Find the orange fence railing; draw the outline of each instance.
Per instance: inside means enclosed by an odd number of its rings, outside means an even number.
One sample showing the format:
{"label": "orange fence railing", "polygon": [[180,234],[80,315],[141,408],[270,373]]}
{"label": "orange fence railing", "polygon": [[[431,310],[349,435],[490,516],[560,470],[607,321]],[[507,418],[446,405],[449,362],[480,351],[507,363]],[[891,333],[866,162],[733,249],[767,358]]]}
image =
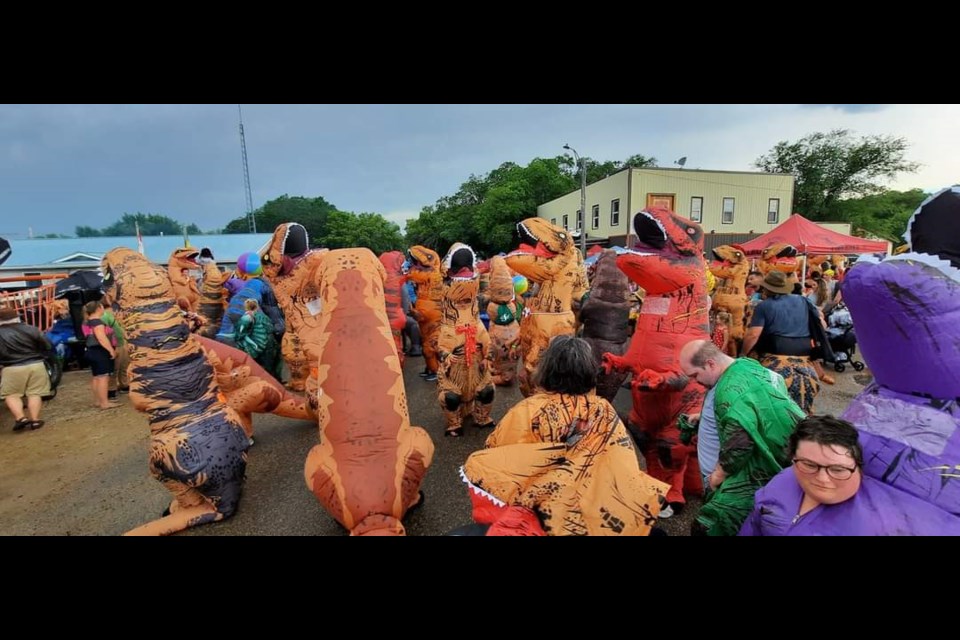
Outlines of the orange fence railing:
{"label": "orange fence railing", "polygon": [[0,292],[0,308],[11,308],[15,309],[23,322],[30,324],[45,332],[53,325],[56,315],[55,284],[49,284],[40,287],[12,292]]}

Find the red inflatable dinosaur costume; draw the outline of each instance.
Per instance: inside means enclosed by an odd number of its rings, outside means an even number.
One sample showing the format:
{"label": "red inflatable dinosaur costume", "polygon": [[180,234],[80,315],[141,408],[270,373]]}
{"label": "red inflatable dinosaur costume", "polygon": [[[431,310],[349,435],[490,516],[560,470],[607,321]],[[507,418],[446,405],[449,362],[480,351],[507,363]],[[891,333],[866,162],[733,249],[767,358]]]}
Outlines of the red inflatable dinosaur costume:
{"label": "red inflatable dinosaur costume", "polygon": [[670,484],[667,500],[676,512],[685,504],[684,490],[699,492],[703,489],[694,445],[682,445],[677,420],[681,413],[700,414],[705,392],[703,387],[684,376],[679,365],[679,350],[691,339],[708,339],[708,327],[705,264],[702,257],[703,233],[699,225],[662,208],[647,208],[636,214],[632,223],[638,241],[634,249],[618,256],[617,265],[633,281],[645,290],[646,294],[629,349],[623,357],[604,353],[604,370],[630,370],[633,375],[631,385],[633,404],[628,425],[646,456],[648,473]]}

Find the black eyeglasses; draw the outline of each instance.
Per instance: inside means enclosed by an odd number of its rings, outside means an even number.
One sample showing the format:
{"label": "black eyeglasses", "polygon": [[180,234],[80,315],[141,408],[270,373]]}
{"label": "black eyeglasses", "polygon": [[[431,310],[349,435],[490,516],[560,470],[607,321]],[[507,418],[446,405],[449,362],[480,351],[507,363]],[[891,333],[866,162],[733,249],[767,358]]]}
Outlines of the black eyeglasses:
{"label": "black eyeglasses", "polygon": [[821,469],[826,469],[828,476],[836,480],[845,480],[850,478],[857,469],[857,467],[849,468],[839,465],[821,465],[805,459],[798,458],[794,458],[793,462],[798,469],[803,473],[811,475],[818,474]]}

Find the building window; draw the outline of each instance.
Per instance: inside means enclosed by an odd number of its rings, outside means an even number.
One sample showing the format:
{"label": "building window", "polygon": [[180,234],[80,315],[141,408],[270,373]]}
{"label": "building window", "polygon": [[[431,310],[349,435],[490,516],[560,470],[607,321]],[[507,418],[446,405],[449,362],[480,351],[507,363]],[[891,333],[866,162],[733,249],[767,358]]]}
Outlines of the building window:
{"label": "building window", "polygon": [[703,197],[691,197],[690,214],[690,219],[695,222],[700,223],[702,219]]}
{"label": "building window", "polygon": [[577,225],[576,229],[582,229],[583,227],[583,214],[582,210],[578,210],[576,215]]}
{"label": "building window", "polygon": [[556,218],[551,218],[550,223],[552,224],[550,225],[556,226]]}
{"label": "building window", "polygon": [[771,198],[768,202],[768,215],[767,224],[777,224],[779,216],[779,210],[780,200],[777,198]]}
{"label": "building window", "polygon": [[598,204],[592,206],[592,229],[599,229],[600,212],[600,208]]}
{"label": "building window", "polygon": [[569,230],[568,227],[568,215],[564,214],[562,218],[563,225],[562,225],[565,230]]}
{"label": "building window", "polygon": [[733,224],[734,220],[734,206],[735,198],[723,198],[722,218],[721,221],[724,224]]}
{"label": "building window", "polygon": [[611,226],[615,228],[619,225],[620,209],[620,199],[615,199],[611,201],[610,216],[610,222]]}

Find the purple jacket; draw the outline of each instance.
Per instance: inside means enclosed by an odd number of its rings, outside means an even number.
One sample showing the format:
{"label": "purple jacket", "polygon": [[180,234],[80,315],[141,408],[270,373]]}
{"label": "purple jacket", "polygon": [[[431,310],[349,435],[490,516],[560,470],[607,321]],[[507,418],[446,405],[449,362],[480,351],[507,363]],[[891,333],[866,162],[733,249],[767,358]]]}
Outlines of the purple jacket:
{"label": "purple jacket", "polygon": [[796,480],[793,468],[787,467],[756,493],[754,510],[739,532],[739,536],[861,536],[960,535],[960,518],[929,503],[868,476],[863,476],[859,491],[853,498],[837,505],[820,505],[798,519],[797,514],[804,494]]}

